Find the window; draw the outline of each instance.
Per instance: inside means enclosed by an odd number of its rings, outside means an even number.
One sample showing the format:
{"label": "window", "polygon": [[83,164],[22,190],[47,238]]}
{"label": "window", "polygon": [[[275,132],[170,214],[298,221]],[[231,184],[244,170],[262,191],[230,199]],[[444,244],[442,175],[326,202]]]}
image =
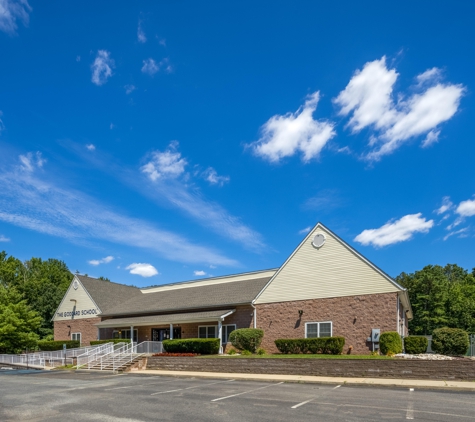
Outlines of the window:
{"label": "window", "polygon": [[71,340],[75,341],[79,341],[79,344],[81,344],[81,333],[72,333],[71,336]]}
{"label": "window", "polygon": [[[218,326],[199,326],[198,329],[199,333],[199,338],[218,338]],[[222,325],[222,344],[227,343],[229,338],[230,333],[236,329],[236,324],[229,324],[227,325]]]}
{"label": "window", "polygon": [[305,337],[307,338],[328,337],[332,337],[332,322],[310,322],[305,324]]}
{"label": "window", "polygon": [[[130,329],[124,329],[122,330],[114,330],[113,333],[113,338],[116,339],[130,339]],[[138,331],[139,330],[135,329],[133,331],[133,336],[134,336],[133,340],[134,342],[138,342]]]}

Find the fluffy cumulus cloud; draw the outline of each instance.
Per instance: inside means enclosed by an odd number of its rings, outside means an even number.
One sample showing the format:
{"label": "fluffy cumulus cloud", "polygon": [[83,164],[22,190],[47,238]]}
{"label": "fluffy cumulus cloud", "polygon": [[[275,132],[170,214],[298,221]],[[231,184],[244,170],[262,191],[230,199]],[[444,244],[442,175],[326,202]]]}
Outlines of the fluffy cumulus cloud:
{"label": "fluffy cumulus cloud", "polygon": [[97,266],[101,264],[106,264],[111,262],[115,259],[114,258],[113,256],[107,256],[107,257],[97,260],[92,260],[88,261],[89,264],[95,266]]}
{"label": "fluffy cumulus cloud", "polygon": [[96,148],[94,144],[87,144],[86,147],[86,149],[90,151],[94,151]]}
{"label": "fluffy cumulus cloud", "polygon": [[460,215],[462,217],[470,217],[475,215],[475,199],[471,199],[473,200],[467,200],[460,202],[456,209],[456,213]]}
{"label": "fluffy cumulus cloud", "polygon": [[93,63],[91,66],[92,75],[91,79],[93,83],[99,86],[104,85],[112,75],[115,64],[114,60],[111,57],[110,52],[103,50],[99,50]]}
{"label": "fluffy cumulus cloud", "polygon": [[212,185],[215,185],[222,186],[230,180],[229,176],[220,176],[214,168],[210,167],[209,167],[202,173],[202,177]]}
{"label": "fluffy cumulus cloud", "polygon": [[313,115],[316,110],[320,95],[318,91],[308,97],[303,106],[299,108],[296,112],[283,115],[276,115],[270,118],[261,128],[261,135],[260,139],[250,145],[254,154],[263,158],[271,162],[277,162],[286,157],[292,156],[299,152],[302,154],[302,159],[305,163],[318,156],[327,142],[335,136],[334,123],[327,121],[314,119]]}
{"label": "fluffy cumulus cloud", "polygon": [[195,276],[205,276],[206,274],[206,272],[202,270],[195,270],[194,273]]}
{"label": "fluffy cumulus cloud", "polygon": [[153,265],[146,263],[133,263],[126,267],[126,270],[129,270],[130,274],[134,274],[139,275],[146,278],[154,276],[159,274],[155,267]]}
{"label": "fluffy cumulus cloud", "polygon": [[24,171],[29,172],[33,172],[35,169],[42,168],[46,161],[42,156],[41,152],[37,151],[36,153],[28,152],[27,154],[19,156],[20,168]]}
{"label": "fluffy cumulus cloud", "polygon": [[16,35],[18,26],[17,21],[23,23],[26,27],[29,22],[29,14],[32,10],[27,0],[0,0],[0,30],[10,35]]}
{"label": "fluffy cumulus cloud", "polygon": [[367,127],[374,131],[369,142],[369,151],[365,157],[370,160],[379,160],[382,156],[390,154],[398,148],[405,142],[417,136],[426,135],[422,144],[425,148],[437,141],[440,133],[439,125],[453,117],[459,108],[460,100],[465,90],[463,86],[454,84],[440,82],[441,72],[436,68],[431,69],[417,76],[418,83],[415,87],[416,92],[407,97],[399,93],[395,101],[394,88],[398,75],[395,69],[388,69],[385,56],[380,59],[366,63],[361,70],[356,71],[345,89],[334,99],[334,103],[339,107],[339,114],[343,116],[351,116],[348,125],[354,134]]}
{"label": "fluffy cumulus cloud", "polygon": [[182,157],[180,152],[177,152],[178,142],[172,142],[166,150],[162,152],[160,151],[154,151],[151,155],[150,161],[141,167],[141,171],[146,174],[153,181],[160,179],[173,178],[177,178],[185,172],[185,166],[187,165],[187,161]]}
{"label": "fluffy cumulus cloud", "polygon": [[5,235],[0,235],[0,242],[9,242],[10,240],[11,239],[4,236]]}
{"label": "fluffy cumulus cloud", "polygon": [[397,243],[411,239],[415,233],[426,233],[434,226],[434,221],[423,218],[421,213],[416,213],[418,214],[407,215],[397,220],[390,221],[381,227],[376,229],[368,229],[359,234],[354,240],[364,245],[372,245],[376,247],[381,247]]}
{"label": "fluffy cumulus cloud", "polygon": [[438,215],[443,214],[452,209],[454,205],[451,201],[449,196],[445,196],[442,200],[442,205],[437,209],[435,211]]}

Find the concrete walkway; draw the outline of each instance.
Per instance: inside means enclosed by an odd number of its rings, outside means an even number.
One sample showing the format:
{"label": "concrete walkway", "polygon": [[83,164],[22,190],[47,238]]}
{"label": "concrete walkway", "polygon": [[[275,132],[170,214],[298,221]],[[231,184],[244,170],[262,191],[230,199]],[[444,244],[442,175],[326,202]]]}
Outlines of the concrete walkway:
{"label": "concrete walkway", "polygon": [[230,378],[242,380],[265,381],[277,381],[301,383],[316,383],[327,384],[350,385],[379,386],[413,388],[459,390],[468,391],[475,391],[475,382],[459,381],[425,380],[398,379],[378,378],[325,377],[315,376],[260,374],[230,373],[204,372],[180,371],[152,370],[141,370],[139,371],[132,371],[136,374],[159,375],[165,376],[184,377],[209,378],[217,379],[224,378],[228,379]]}

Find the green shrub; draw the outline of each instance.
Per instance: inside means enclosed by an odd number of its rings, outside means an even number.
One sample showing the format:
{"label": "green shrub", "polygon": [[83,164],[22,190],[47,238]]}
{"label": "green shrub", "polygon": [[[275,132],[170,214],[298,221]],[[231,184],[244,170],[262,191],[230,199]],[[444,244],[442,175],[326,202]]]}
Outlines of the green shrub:
{"label": "green shrub", "polygon": [[187,353],[210,354],[218,354],[220,347],[220,342],[219,338],[210,338],[206,339],[198,338],[192,339],[182,339],[164,340],[162,343],[164,348],[166,352],[171,353]]}
{"label": "green shrub", "polygon": [[275,340],[276,346],[281,353],[286,354],[304,354],[309,352],[316,355],[317,353],[338,355],[342,353],[345,342],[344,337],[322,337],[320,338],[294,339],[279,339]]}
{"label": "green shrub", "polygon": [[112,342],[112,343],[116,344],[121,343],[130,343],[130,339],[105,339],[107,340],[102,340],[90,341],[90,344],[91,346],[103,344]]}
{"label": "green shrub", "polygon": [[421,336],[408,336],[404,338],[404,344],[405,352],[409,354],[421,354],[427,352],[428,342],[428,338]]}
{"label": "green shrub", "polygon": [[239,350],[247,350],[253,353],[258,349],[261,343],[264,333],[264,331],[260,329],[245,328],[232,331],[229,337],[229,340],[233,346]]}
{"label": "green shrub", "polygon": [[241,355],[245,356],[252,355],[252,352],[248,350],[242,350]]}
{"label": "green shrub", "polygon": [[432,337],[432,349],[434,352],[446,355],[465,355],[469,346],[469,338],[467,332],[461,329],[444,327],[434,330]]}
{"label": "green shrub", "polygon": [[42,351],[53,351],[62,350],[63,348],[63,344],[66,344],[66,348],[68,349],[75,348],[79,348],[80,346],[80,342],[75,340],[55,341],[49,341],[42,340],[38,341],[38,348]]}
{"label": "green shrub", "polygon": [[257,355],[261,355],[261,356],[266,354],[266,353],[265,349],[261,348],[260,347],[257,351]]}
{"label": "green shrub", "polygon": [[233,348],[234,349],[230,349],[228,353],[228,355],[235,355],[237,353],[235,349]]}
{"label": "green shrub", "polygon": [[396,332],[392,331],[381,333],[380,338],[380,343],[379,341],[380,350],[383,355],[387,355],[389,353],[397,354],[402,352],[402,340],[400,335]]}

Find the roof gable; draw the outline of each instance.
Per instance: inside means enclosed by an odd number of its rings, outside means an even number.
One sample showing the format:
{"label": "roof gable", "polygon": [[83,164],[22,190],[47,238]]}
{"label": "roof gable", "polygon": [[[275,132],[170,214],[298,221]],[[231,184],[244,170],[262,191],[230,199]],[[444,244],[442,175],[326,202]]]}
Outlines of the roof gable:
{"label": "roof gable", "polygon": [[[399,292],[405,290],[391,278],[323,225],[319,222],[309,233],[255,299],[255,304],[347,296],[395,292]],[[320,247],[315,247],[312,243],[316,234],[322,234],[325,238],[325,243]]]}

